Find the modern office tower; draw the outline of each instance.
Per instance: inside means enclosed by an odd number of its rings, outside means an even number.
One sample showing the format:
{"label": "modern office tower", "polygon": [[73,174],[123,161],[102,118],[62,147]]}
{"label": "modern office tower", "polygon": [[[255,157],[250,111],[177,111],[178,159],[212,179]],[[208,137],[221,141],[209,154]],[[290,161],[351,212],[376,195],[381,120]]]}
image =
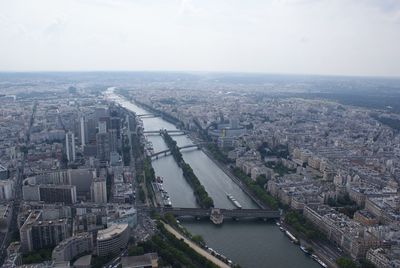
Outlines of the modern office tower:
{"label": "modern office tower", "polygon": [[97,145],[97,158],[101,161],[108,161],[110,156],[110,134],[108,133],[99,133],[96,135]]}
{"label": "modern office tower", "polygon": [[99,121],[98,124],[98,133],[106,133],[107,131],[107,122],[105,121]]}
{"label": "modern office tower", "polygon": [[104,178],[97,178],[93,180],[91,187],[92,198],[92,202],[97,203],[107,203],[107,192],[106,179]]}
{"label": "modern office tower", "polygon": [[92,236],[90,233],[80,233],[76,235],[68,238],[64,240],[53,249],[52,254],[52,259],[57,262],[68,261],[72,260],[76,257],[86,253],[91,253],[93,249],[93,245]]}
{"label": "modern office tower", "polygon": [[110,142],[110,152],[117,152],[118,150],[118,137],[117,130],[113,129],[111,129],[109,130]]}
{"label": "modern office tower", "polygon": [[74,162],[76,158],[75,145],[75,136],[72,132],[68,132],[67,134],[66,132],[66,152],[67,158],[69,162]]}
{"label": "modern office tower", "polygon": [[117,132],[117,138],[119,139],[121,134],[120,133],[120,127],[121,123],[120,122],[120,118],[118,117],[111,117],[110,120],[110,129],[116,130]]}
{"label": "modern office tower", "polygon": [[12,180],[0,180],[0,201],[6,201],[10,200],[14,198],[14,181]]}
{"label": "modern office tower", "polygon": [[67,219],[49,220],[43,219],[41,210],[32,211],[20,229],[21,249],[24,253],[37,250],[44,248],[48,248],[53,247],[60,243],[63,240],[69,237],[70,235],[68,227]]}
{"label": "modern office tower", "polygon": [[85,144],[93,143],[94,144],[96,140],[97,124],[97,120],[93,114],[89,114],[85,119],[87,120],[85,122],[86,126],[85,131],[86,129],[86,134],[87,140],[85,140]]}
{"label": "modern office tower", "polygon": [[117,225],[113,225],[103,230],[98,231],[97,236],[97,256],[106,256],[118,253],[125,248],[128,242],[129,238],[129,228],[128,224],[119,224]]}
{"label": "modern office tower", "polygon": [[56,203],[73,204],[77,202],[76,187],[73,185],[40,185],[39,188],[40,197],[40,201],[43,201],[47,203]]}
{"label": "modern office tower", "polygon": [[81,116],[80,119],[80,125],[79,123],[80,129],[80,141],[82,148],[86,145],[87,137],[86,125],[85,121],[85,117],[83,116]]}

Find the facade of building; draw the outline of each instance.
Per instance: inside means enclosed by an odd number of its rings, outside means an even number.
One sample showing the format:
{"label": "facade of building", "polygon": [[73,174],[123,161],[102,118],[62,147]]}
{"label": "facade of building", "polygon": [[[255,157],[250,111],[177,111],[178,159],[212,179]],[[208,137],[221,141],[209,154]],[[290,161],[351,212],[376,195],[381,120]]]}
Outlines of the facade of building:
{"label": "facade of building", "polygon": [[14,198],[14,181],[12,180],[0,180],[0,200],[4,200],[6,201],[10,200]]}
{"label": "facade of building", "polygon": [[20,233],[21,247],[22,252],[28,252],[45,248],[54,247],[62,241],[70,236],[67,219],[49,220],[43,220],[42,214],[42,210],[36,210],[32,211],[20,229]]}
{"label": "facade of building", "polygon": [[91,196],[92,202],[97,203],[102,203],[100,204],[107,203],[107,191],[106,180],[103,178],[98,178],[94,180],[93,181],[91,187]]}
{"label": "facade of building", "polygon": [[76,186],[72,185],[40,185],[39,187],[40,201],[43,201],[47,203],[58,203],[73,204],[77,202]]}
{"label": "facade of building", "polygon": [[98,231],[97,236],[97,256],[106,256],[110,254],[115,254],[119,252],[126,247],[129,239],[129,228],[128,224],[120,224],[116,225],[113,225],[105,229]]}
{"label": "facade of building", "polygon": [[43,201],[47,203],[58,203],[73,204],[77,202],[76,186],[72,185],[62,185],[46,184],[41,185],[25,185],[22,187],[23,195],[23,199],[26,201]]}
{"label": "facade of building", "polygon": [[98,133],[96,134],[97,150],[97,158],[101,161],[108,161],[109,159],[111,150],[110,149],[110,134],[106,132],[107,133]]}
{"label": "facade of building", "polygon": [[74,133],[70,132],[69,132],[67,133],[66,134],[66,152],[67,158],[69,162],[73,162],[76,160],[75,143],[75,137]]}
{"label": "facade of building", "polygon": [[68,238],[64,240],[56,246],[53,250],[52,255],[52,259],[57,262],[62,261],[69,261],[73,259],[77,256],[86,253],[91,253],[93,249],[93,239],[91,234],[87,233],[79,233],[79,234]]}

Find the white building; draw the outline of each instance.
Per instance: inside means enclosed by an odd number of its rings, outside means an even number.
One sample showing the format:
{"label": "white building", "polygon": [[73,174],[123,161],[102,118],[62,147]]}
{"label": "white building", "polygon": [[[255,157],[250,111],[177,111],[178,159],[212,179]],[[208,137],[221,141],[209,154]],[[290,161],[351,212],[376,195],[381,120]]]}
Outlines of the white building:
{"label": "white building", "polygon": [[107,203],[107,195],[106,180],[101,178],[96,178],[98,179],[94,179],[91,186],[91,196],[92,202],[97,203]]}
{"label": "white building", "polygon": [[98,231],[97,238],[97,256],[105,256],[118,253],[125,248],[128,242],[129,238],[129,228],[128,224],[120,224],[116,225],[113,225],[103,230]]}
{"label": "white building", "polygon": [[71,162],[75,161],[76,157],[75,146],[75,138],[74,133],[70,132],[69,132],[67,133],[66,134],[66,153],[68,161]]}
{"label": "white building", "polygon": [[6,201],[13,199],[14,195],[14,181],[12,180],[0,180],[0,200],[8,200]]}

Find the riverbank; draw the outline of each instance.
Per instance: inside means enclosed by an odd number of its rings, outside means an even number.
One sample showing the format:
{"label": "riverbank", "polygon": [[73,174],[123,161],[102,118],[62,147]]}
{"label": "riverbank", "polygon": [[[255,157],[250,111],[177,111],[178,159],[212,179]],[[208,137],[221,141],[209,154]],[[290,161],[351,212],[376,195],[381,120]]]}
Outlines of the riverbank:
{"label": "riverbank", "polygon": [[182,235],[177,231],[169,225],[161,221],[161,222],[167,231],[174,235],[177,239],[182,240],[186,243],[195,251],[199,254],[219,267],[224,268],[229,268],[230,266],[226,264],[196,244]]}
{"label": "riverbank", "polygon": [[235,175],[231,173],[230,169],[224,164],[215,159],[211,153],[207,150],[203,148],[202,149],[202,150],[218,167],[237,185],[251,198],[253,202],[257,204],[260,208],[265,209],[266,209],[266,206],[249,190],[246,185],[242,183],[240,179],[238,179]]}

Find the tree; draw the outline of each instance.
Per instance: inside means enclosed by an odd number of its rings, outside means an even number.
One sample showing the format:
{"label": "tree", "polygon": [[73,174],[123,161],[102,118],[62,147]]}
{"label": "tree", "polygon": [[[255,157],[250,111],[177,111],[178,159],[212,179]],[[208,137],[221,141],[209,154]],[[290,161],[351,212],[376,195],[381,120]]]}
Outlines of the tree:
{"label": "tree", "polygon": [[375,268],[376,266],[372,263],[369,261],[365,259],[364,259],[360,260],[360,262],[361,268]]}
{"label": "tree", "polygon": [[336,262],[340,268],[357,268],[357,264],[355,262],[348,258],[344,257],[341,257],[337,259]]}

